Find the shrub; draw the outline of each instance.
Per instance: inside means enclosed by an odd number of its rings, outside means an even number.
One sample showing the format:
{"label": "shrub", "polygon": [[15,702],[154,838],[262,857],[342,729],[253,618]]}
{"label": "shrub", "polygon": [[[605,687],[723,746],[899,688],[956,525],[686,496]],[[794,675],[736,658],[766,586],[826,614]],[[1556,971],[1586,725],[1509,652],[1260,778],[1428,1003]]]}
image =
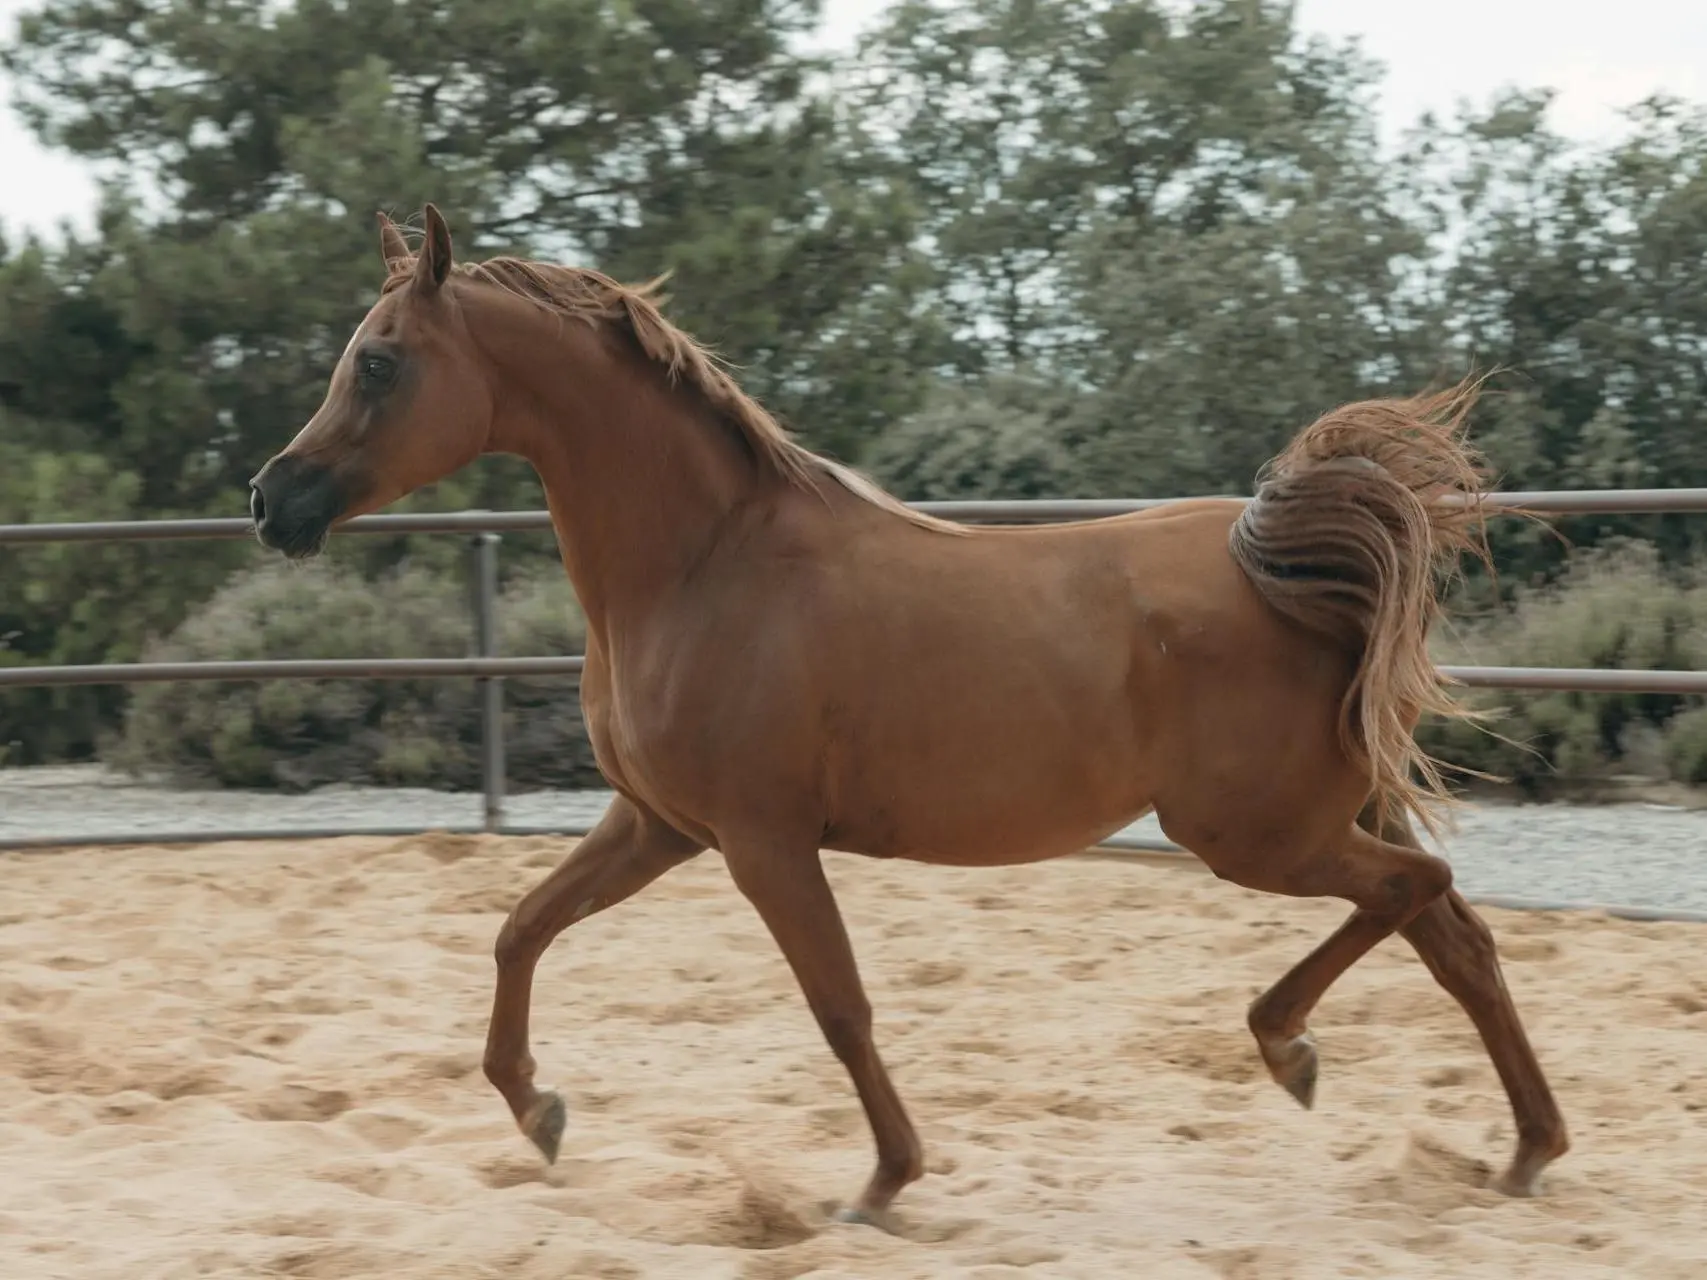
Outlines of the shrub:
{"label": "shrub", "polygon": [[[302,790],[335,782],[468,789],[479,786],[479,713],[474,681],[404,680],[197,682],[138,686],[127,709],[122,732],[102,753],[110,763],[133,772],[160,774],[180,784]],[[330,560],[299,567],[275,562],[236,576],[173,633],[144,647],[145,661],[466,656],[471,650],[472,622],[465,583],[410,567],[370,580]],[[586,739],[575,677],[529,677],[505,681],[507,776],[511,788],[603,786]],[[585,628],[561,568],[520,579],[505,589],[499,605],[500,652],[515,656],[579,653]]]}
{"label": "shrub", "polygon": [[[1573,555],[1555,581],[1516,593],[1513,603],[1437,636],[1434,655],[1441,664],[1699,670],[1707,666],[1707,587],[1694,572],[1667,569],[1649,543],[1617,542]],[[1531,796],[1563,783],[1592,783],[1629,773],[1707,783],[1707,712],[1702,699],[1666,695],[1472,690],[1464,698],[1469,705],[1497,715],[1483,724],[1426,720],[1418,739],[1442,761],[1507,778]]]}
{"label": "shrub", "polygon": [[[0,667],[135,661],[143,634],[175,626],[214,590],[244,550],[230,543],[189,542],[49,544],[0,547]],[[64,448],[29,448],[10,436],[30,433],[32,425],[0,409],[0,524],[115,519],[134,516],[142,479],[119,469],[101,453]],[[128,693],[117,685],[13,687],[0,694],[0,755],[7,764],[35,764],[94,757],[100,735],[117,723]],[[35,432],[77,438],[73,427],[36,423]]]}

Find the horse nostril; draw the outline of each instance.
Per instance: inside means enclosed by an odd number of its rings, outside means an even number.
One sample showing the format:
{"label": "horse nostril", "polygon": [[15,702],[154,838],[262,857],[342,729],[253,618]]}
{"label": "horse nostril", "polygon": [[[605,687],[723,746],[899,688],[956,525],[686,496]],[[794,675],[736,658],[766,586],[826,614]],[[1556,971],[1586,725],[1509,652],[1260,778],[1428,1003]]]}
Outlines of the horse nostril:
{"label": "horse nostril", "polygon": [[260,488],[251,482],[251,489],[249,506],[253,523],[258,527],[264,524],[266,515],[265,503]]}

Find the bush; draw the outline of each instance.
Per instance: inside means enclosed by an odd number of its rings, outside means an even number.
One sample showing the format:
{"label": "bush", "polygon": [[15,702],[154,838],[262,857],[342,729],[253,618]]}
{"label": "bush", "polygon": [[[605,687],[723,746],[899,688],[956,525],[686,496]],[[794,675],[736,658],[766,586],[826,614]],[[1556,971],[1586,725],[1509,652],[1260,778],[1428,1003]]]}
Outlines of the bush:
{"label": "bush", "polygon": [[[135,661],[145,632],[173,627],[212,592],[244,549],[238,543],[185,542],[45,544],[0,547],[0,667]],[[136,516],[141,478],[118,469],[100,452],[27,448],[9,436],[28,433],[26,424],[0,406],[0,524],[118,519]],[[9,765],[93,758],[101,734],[117,724],[128,692],[118,685],[13,687],[0,694],[0,757]],[[36,429],[72,435],[72,429],[38,424]]]}
{"label": "bush", "polygon": [[[479,786],[479,712],[474,681],[456,679],[227,682],[139,685],[127,709],[122,732],[102,753],[107,761],[130,772],[162,775],[181,784],[300,790],[336,782],[471,790]],[[409,567],[371,581],[329,560],[301,567],[273,562],[235,577],[168,637],[145,646],[144,661],[466,656],[471,650],[472,622],[465,583]],[[505,680],[507,776],[511,788],[604,786],[587,741],[575,677],[537,677]],[[521,579],[507,587],[499,604],[500,652],[513,657],[580,653],[585,627],[561,568]]]}
{"label": "bush", "polygon": [[[1559,578],[1541,587],[1517,592],[1512,604],[1438,636],[1434,655],[1441,664],[1698,670],[1707,666],[1707,587],[1694,572],[1666,569],[1653,545],[1619,541],[1572,556]],[[1504,777],[1530,796],[1562,784],[1590,784],[1629,774],[1694,784],[1707,782],[1707,710],[1702,699],[1666,695],[1472,690],[1464,701],[1496,717],[1482,724],[1426,720],[1417,735],[1426,748],[1447,763]]]}

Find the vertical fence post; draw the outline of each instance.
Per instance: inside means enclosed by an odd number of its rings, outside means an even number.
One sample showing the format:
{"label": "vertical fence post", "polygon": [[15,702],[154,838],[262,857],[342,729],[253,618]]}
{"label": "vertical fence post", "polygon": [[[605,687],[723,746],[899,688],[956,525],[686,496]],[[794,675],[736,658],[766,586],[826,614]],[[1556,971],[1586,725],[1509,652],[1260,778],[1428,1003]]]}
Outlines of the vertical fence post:
{"label": "vertical fence post", "polygon": [[[505,784],[505,748],[503,726],[503,684],[500,678],[479,677],[476,681],[479,697],[484,830],[495,833],[502,827]],[[498,533],[484,532],[474,538],[472,544],[472,575],[476,657],[499,657],[496,614],[498,591]]]}

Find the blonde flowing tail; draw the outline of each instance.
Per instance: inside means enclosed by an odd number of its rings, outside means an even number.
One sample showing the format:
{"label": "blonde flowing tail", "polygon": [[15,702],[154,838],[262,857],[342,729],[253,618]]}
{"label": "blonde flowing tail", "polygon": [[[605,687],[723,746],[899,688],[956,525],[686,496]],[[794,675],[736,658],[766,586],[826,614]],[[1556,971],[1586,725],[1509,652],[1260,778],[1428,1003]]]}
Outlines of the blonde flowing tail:
{"label": "blonde flowing tail", "polygon": [[1480,456],[1464,442],[1465,422],[1485,379],[1472,377],[1446,390],[1404,399],[1380,399],[1348,404],[1321,416],[1263,469],[1255,496],[1230,531],[1230,553],[1267,601],[1289,619],[1354,651],[1358,663],[1340,708],[1340,740],[1351,759],[1369,772],[1375,798],[1411,811],[1432,835],[1440,832],[1433,807],[1451,798],[1437,763],[1414,741],[1415,724],[1424,712],[1469,718],[1428,655],[1428,635],[1440,611],[1440,591],[1467,551],[1490,566],[1485,529],[1485,473]]}

